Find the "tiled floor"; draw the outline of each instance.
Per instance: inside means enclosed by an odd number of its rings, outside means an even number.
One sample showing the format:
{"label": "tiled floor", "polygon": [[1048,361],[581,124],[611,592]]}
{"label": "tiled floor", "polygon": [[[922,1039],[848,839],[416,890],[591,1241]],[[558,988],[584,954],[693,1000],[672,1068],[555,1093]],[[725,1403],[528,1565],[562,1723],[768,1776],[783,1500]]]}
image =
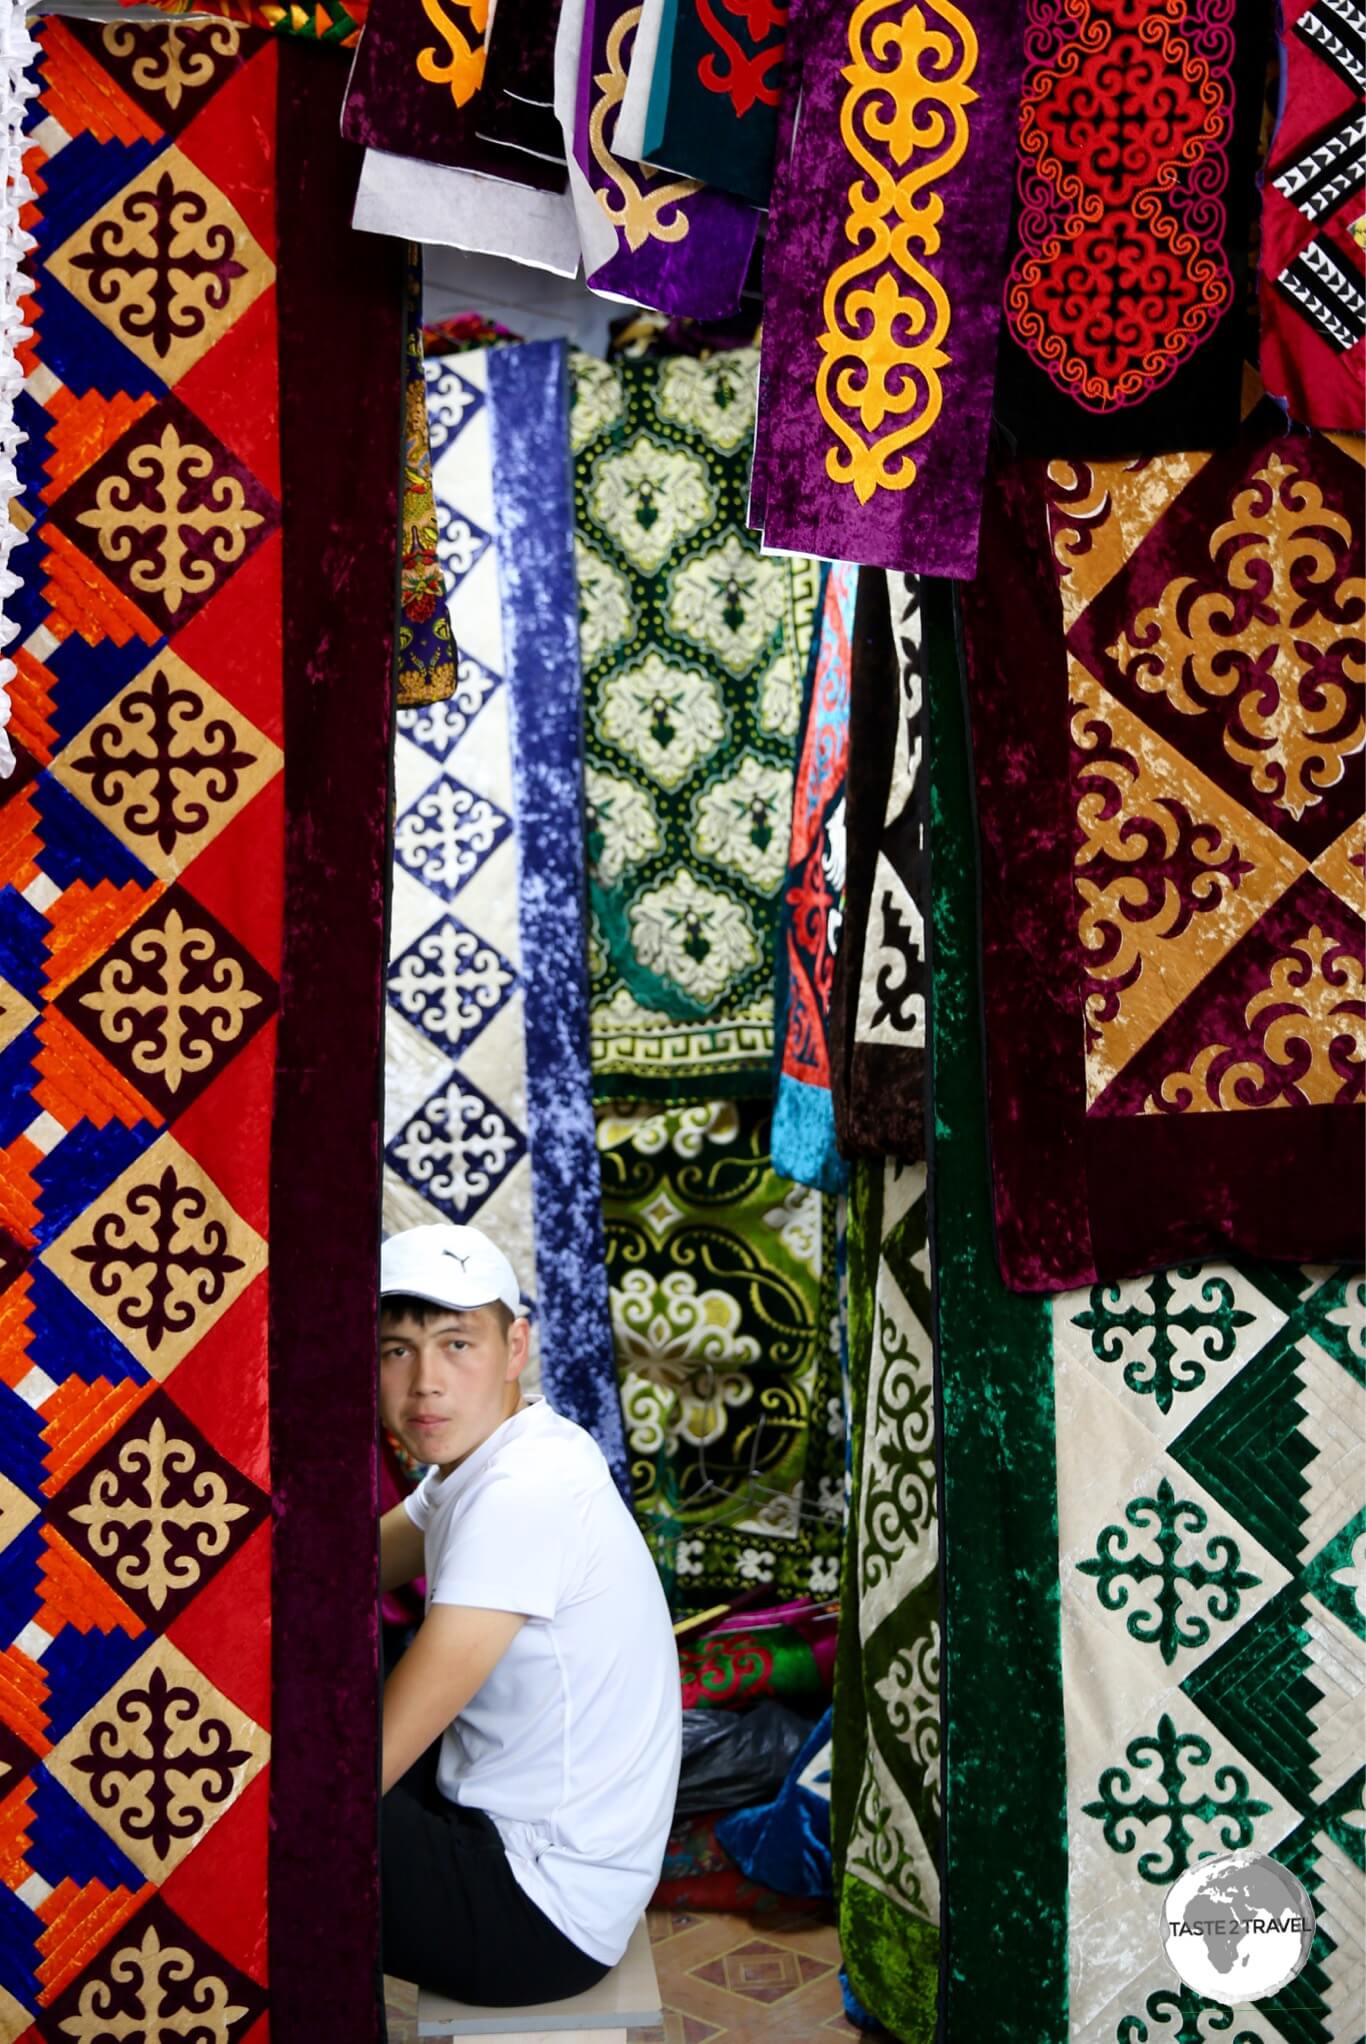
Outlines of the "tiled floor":
{"label": "tiled floor", "polygon": [[[811,2044],[811,2040],[843,2038],[853,2044],[860,2034],[844,2019],[838,1982],[839,1946],[834,1926],[787,1919],[769,1920],[760,1929],[744,1917],[650,1910],[649,1923],[664,2015],[664,2028],[629,2032],[630,2044]],[[401,1982],[388,1981],[389,2044],[416,2044],[415,1992]]]}

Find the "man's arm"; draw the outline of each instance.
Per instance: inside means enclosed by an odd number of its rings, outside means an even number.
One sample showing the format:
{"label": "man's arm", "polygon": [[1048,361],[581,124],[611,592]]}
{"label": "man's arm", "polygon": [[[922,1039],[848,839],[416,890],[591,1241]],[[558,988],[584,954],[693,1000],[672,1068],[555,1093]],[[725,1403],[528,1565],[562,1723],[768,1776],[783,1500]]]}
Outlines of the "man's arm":
{"label": "man's arm", "polygon": [[520,1614],[451,1605],[434,1605],[384,1687],[382,1739],[382,1793],[386,1793],[441,1734],[479,1690],[526,1619]]}
{"label": "man's arm", "polygon": [[380,1519],[380,1588],[384,1592],[398,1589],[423,1573],[425,1562],[423,1535],[400,1502]]}

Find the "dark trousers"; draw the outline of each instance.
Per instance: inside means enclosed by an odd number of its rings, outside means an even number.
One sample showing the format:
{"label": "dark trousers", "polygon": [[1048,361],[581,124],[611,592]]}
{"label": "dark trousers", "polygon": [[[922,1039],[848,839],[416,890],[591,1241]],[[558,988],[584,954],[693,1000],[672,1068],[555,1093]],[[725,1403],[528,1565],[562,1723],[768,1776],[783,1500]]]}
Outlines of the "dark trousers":
{"label": "dark trousers", "polygon": [[605,1976],[609,1968],[581,1951],[528,1898],[515,1879],[495,1825],[484,1813],[452,1804],[436,1787],[436,1745],[384,1796],[381,1807],[381,1874],[383,1965],[385,1973],[459,2000],[487,2006],[517,2006],[557,2000],[585,1991]]}

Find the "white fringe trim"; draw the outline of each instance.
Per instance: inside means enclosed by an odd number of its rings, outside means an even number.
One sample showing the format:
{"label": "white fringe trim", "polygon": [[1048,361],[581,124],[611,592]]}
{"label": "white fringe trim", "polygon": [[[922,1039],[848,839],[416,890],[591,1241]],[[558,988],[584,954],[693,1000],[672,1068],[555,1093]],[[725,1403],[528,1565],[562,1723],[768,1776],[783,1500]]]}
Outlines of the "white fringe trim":
{"label": "white fringe trim", "polygon": [[12,774],[16,762],[5,730],[12,713],[7,689],[17,670],[5,651],[19,630],[7,613],[8,602],[23,585],[10,563],[10,554],[26,537],[11,520],[11,501],[19,491],[14,456],[26,436],[14,423],[14,405],[24,379],[14,351],[31,333],[23,323],[19,301],[32,285],[21,264],[35,241],[19,224],[20,208],[34,196],[23,170],[23,123],[26,104],[40,89],[35,73],[36,49],[28,29],[24,0],[0,0],[0,150],[3,154],[3,181],[0,190],[0,777]]}

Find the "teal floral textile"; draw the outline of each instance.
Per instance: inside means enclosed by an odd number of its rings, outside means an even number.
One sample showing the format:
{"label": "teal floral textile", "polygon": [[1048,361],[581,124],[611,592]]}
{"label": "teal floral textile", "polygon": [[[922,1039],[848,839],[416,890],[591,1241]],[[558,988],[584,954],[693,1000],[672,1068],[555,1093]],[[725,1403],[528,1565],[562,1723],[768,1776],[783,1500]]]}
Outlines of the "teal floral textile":
{"label": "teal floral textile", "polygon": [[636,1515],[678,1612],[708,1608],[752,1587],[825,1598],[837,1589],[843,1529],[844,1422],[839,1370],[839,1333],[833,1199],[776,1175],[769,1152],[771,1115],[756,1102],[721,1102],[684,1106],[621,1106],[600,1112],[598,1128],[612,1319]]}
{"label": "teal floral textile", "polygon": [[852,1497],[841,1589],[842,1619],[836,1668],[831,1814],[840,1945],[850,1982],[859,2001],[903,2044],[931,2044],[936,2032],[940,1899],[938,1868],[941,1805],[940,1600],[934,1361],[929,1280],[927,1174],[924,1164],[858,1162],[851,1183],[849,1235],[849,1348]]}
{"label": "teal floral textile", "polygon": [[771,1093],[774,1045],[773,952],[787,853],[797,728],[819,597],[819,569],[811,560],[765,558],[744,523],[755,410],[756,351],[745,347],[713,355],[574,360],[572,414],[591,896],[592,1048],[595,1090],[600,1099],[700,1101]]}

